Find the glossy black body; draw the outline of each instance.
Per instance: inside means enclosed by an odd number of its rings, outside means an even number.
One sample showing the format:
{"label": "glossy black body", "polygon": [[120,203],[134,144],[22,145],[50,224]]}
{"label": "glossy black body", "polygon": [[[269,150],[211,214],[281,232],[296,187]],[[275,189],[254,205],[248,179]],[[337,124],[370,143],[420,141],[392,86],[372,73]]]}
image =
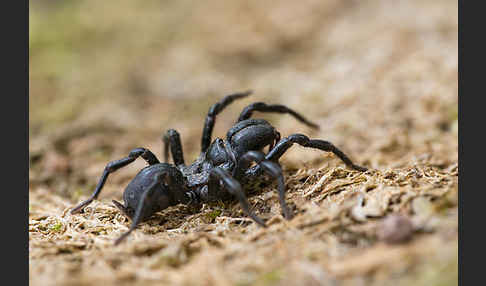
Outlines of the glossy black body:
{"label": "glossy black body", "polygon": [[[296,112],[282,105],[269,105],[260,102],[251,104],[243,110],[234,126],[228,131],[224,139],[218,138],[211,142],[211,137],[216,115],[234,100],[248,96],[250,91],[227,96],[210,108],[204,124],[200,155],[193,163],[186,165],[184,159],[180,137],[177,131],[169,129],[163,138],[165,146],[165,163],[160,163],[152,152],[144,148],[136,148],[125,158],[111,162],[106,167],[93,195],[73,209],[72,213],[79,212],[87,205],[97,198],[109,174],[141,157],[150,165],[139,172],[126,188],[123,195],[124,204],[113,201],[116,206],[133,221],[129,231],[117,240],[117,244],[134,230],[139,222],[146,220],[156,212],[177,204],[195,204],[220,200],[237,199],[248,216],[261,226],[265,226],[264,222],[252,212],[244,191],[245,187],[254,185],[264,175],[277,180],[280,203],[285,218],[290,219],[292,215],[285,202],[285,186],[282,172],[278,159],[295,143],[305,147],[314,148],[333,153],[353,169],[364,172],[366,168],[356,165],[341,151],[329,142],[317,139],[310,139],[302,134],[294,134],[282,139],[279,132],[267,120],[250,118],[254,111],[285,113],[289,114],[310,127],[317,128],[316,124],[312,123]],[[174,164],[167,163],[169,156],[170,151]],[[269,150],[266,155],[261,151],[268,146]],[[257,164],[250,168],[252,161]]]}

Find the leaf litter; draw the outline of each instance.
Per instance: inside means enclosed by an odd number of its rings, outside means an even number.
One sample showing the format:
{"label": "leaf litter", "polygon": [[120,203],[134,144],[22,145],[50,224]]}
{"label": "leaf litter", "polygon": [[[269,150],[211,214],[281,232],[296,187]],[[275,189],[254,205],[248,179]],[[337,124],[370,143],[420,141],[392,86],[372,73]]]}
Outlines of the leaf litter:
{"label": "leaf litter", "polygon": [[[306,1],[306,5],[290,1],[271,11],[270,19],[257,11],[267,7],[260,1],[251,1],[244,5],[223,3],[217,9],[207,4],[171,4],[177,13],[165,19],[169,29],[180,29],[172,48],[152,49],[159,44],[138,42],[133,52],[125,41],[119,44],[121,51],[80,49],[75,55],[85,58],[76,67],[79,73],[61,72],[53,79],[51,69],[45,78],[38,77],[42,53],[32,53],[31,96],[29,154],[29,278],[32,285],[429,285],[457,285],[458,235],[457,26],[457,2],[412,1],[400,2],[400,9],[385,1],[350,3],[343,1]],[[174,128],[180,131],[187,162],[197,155],[203,119],[209,106],[225,94],[249,86],[257,91],[255,97],[235,104],[219,115],[214,134],[221,137],[228,130],[243,107],[254,101],[281,103],[304,112],[322,127],[319,131],[308,130],[285,116],[258,115],[271,121],[284,136],[300,133],[330,141],[348,153],[353,160],[370,168],[363,173],[347,169],[334,155],[295,146],[282,158],[288,203],[295,216],[291,221],[283,220],[274,183],[253,191],[249,200],[257,215],[267,220],[268,228],[262,229],[245,216],[236,202],[223,202],[195,207],[175,206],[158,213],[137,228],[123,244],[113,247],[114,240],[127,230],[130,223],[111,203],[112,198],[120,200],[123,189],[145,163],[137,161],[111,176],[98,200],[89,205],[82,214],[70,215],[69,209],[89,195],[108,161],[124,157],[131,148],[142,145],[160,155],[160,136],[165,128]],[[100,1],[86,1],[81,4],[106,21],[98,24],[107,34],[112,24],[127,20],[133,10],[128,1],[119,4],[120,13],[106,13],[108,7]],[[125,38],[131,35],[124,27],[156,38],[163,34],[159,26],[136,20],[116,25]],[[235,32],[241,13],[253,21],[254,26]],[[307,15],[295,31],[287,28],[295,13]],[[57,13],[55,9],[36,10],[34,6],[31,13]],[[96,58],[100,63],[92,64],[93,54],[110,55]],[[137,54],[137,61],[125,60],[128,54]],[[181,15],[183,20],[174,25],[170,20]],[[160,10],[146,5],[147,13]],[[105,97],[95,97],[90,94],[110,94]],[[127,90],[136,90],[136,97]]]}

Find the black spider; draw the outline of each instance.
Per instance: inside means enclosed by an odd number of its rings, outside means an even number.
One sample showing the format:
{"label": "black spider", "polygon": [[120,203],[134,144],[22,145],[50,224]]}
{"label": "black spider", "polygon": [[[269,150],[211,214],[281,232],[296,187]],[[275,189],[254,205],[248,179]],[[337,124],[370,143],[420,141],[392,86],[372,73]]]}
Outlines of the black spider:
{"label": "black spider", "polygon": [[[298,113],[283,105],[268,105],[262,102],[253,103],[244,108],[236,123],[227,133],[225,140],[218,138],[211,143],[211,136],[217,114],[235,100],[251,95],[251,91],[226,96],[210,108],[205,121],[200,154],[196,161],[189,165],[185,165],[179,133],[171,128],[163,137],[165,161],[167,162],[170,148],[174,164],[161,163],[150,150],[143,148],[136,148],[129,153],[128,157],[108,163],[91,197],[71,210],[72,214],[79,212],[97,198],[109,174],[135,161],[138,157],[142,157],[149,165],[141,170],[126,188],[123,194],[125,205],[113,200],[116,207],[133,222],[128,231],[116,240],[115,244],[119,243],[133,231],[141,221],[146,220],[156,212],[177,204],[192,204],[230,199],[236,197],[245,213],[261,226],[265,227],[265,223],[251,211],[248,201],[242,187],[251,185],[265,174],[277,180],[280,204],[285,218],[291,220],[292,214],[286,204],[284,178],[278,160],[294,143],[307,147],[314,148],[333,153],[351,168],[360,171],[366,171],[366,168],[356,165],[341,151],[330,142],[317,139],[310,139],[302,134],[294,134],[282,139],[278,131],[264,119],[249,119],[254,111],[265,112],[287,113],[309,126],[317,129],[318,125],[311,122]],[[269,145],[268,153],[264,154],[261,150]],[[250,168],[252,161],[257,164]]]}

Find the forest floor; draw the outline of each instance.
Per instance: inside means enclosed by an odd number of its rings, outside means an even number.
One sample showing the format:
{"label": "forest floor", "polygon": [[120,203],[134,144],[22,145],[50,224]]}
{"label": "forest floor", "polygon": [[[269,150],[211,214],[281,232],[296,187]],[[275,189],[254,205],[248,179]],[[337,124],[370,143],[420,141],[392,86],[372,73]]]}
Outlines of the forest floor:
{"label": "forest floor", "polygon": [[[154,0],[142,7],[125,0],[116,9],[101,1],[85,1],[80,4],[49,4],[43,0],[30,8],[30,67],[29,276],[31,285],[393,285],[458,285],[458,98],[457,1],[321,1],[287,2],[263,14],[268,5],[255,0],[237,4],[192,5],[185,1],[169,2],[164,10]],[[210,106],[228,93],[252,89],[255,94],[232,104],[217,117],[213,138],[223,137],[246,105],[256,101],[285,104],[320,125],[320,130],[312,130],[287,115],[255,113],[253,117],[268,119],[284,137],[297,132],[333,142],[358,164],[370,168],[364,173],[348,169],[335,155],[294,145],[280,160],[285,176],[287,200],[295,215],[291,221],[284,220],[273,183],[254,191],[249,199],[255,213],[266,221],[268,228],[261,228],[245,216],[236,201],[191,208],[183,205],[169,207],[138,227],[120,246],[113,243],[131,224],[110,201],[121,199],[124,188],[145,164],[141,159],[111,175],[98,199],[80,214],[70,215],[70,209],[91,194],[107,162],[124,157],[134,147],[147,147],[162,159],[161,134],[170,127],[179,130],[187,163],[197,158],[203,122]]]}

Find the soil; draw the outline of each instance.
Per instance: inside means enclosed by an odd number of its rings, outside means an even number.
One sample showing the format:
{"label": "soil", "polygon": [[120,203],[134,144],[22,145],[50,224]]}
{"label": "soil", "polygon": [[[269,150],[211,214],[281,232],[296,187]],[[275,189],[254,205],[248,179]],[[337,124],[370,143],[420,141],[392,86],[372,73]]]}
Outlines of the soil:
{"label": "soil", "polygon": [[[146,2],[121,1],[117,8],[100,0],[67,4],[57,1],[38,1],[30,6],[29,215],[29,279],[31,285],[458,285],[458,45],[457,1],[283,1],[276,6],[257,0],[240,2],[214,2],[199,4],[190,1]],[[203,122],[210,106],[228,93],[253,89],[254,95],[233,103],[217,117],[213,138],[223,137],[246,105],[256,101],[285,104],[321,126],[315,131],[287,115],[255,113],[253,117],[268,119],[284,137],[297,132],[333,142],[358,164],[370,168],[364,173],[348,169],[334,154],[293,146],[280,160],[285,176],[287,199],[295,217],[289,221],[283,219],[274,183],[253,191],[249,199],[255,213],[266,221],[268,228],[261,228],[245,216],[236,201],[191,207],[180,205],[159,212],[137,228],[121,245],[113,246],[114,241],[131,225],[110,200],[120,200],[125,187],[145,164],[141,159],[111,175],[98,199],[81,214],[70,215],[70,209],[91,194],[107,162],[125,157],[134,147],[147,147],[162,159],[161,135],[170,127],[180,131],[186,163],[197,158]]]}

